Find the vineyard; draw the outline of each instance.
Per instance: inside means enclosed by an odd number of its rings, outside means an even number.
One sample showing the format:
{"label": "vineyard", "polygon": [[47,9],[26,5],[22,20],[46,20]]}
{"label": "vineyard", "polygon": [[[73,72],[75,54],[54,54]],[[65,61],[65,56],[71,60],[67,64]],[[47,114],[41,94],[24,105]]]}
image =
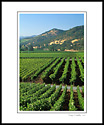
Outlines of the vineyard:
{"label": "vineyard", "polygon": [[50,84],[46,85],[44,84],[46,83],[41,84],[29,83],[21,83],[20,86],[20,110],[23,111],[83,111],[84,109],[84,91],[80,90],[78,85],[77,87],[77,91],[73,90],[73,85],[71,85],[70,89],[67,88],[67,84],[62,90],[62,84],[60,84],[56,89],[56,87],[55,83],[52,87]]}
{"label": "vineyard", "polygon": [[[19,74],[20,82],[19,87],[20,107],[20,111],[84,111],[84,56],[71,56],[67,57],[67,53],[66,56],[62,57],[61,56],[57,57],[44,57],[40,58],[36,57],[32,58],[26,58],[24,57],[20,58],[20,70]],[[23,54],[28,54],[26,53],[20,53]]]}
{"label": "vineyard", "polygon": [[51,58],[45,59],[47,58],[41,59],[20,59],[20,81],[23,82],[32,82],[30,81],[36,82],[40,81],[39,82],[43,83],[43,82],[51,84],[53,83],[58,84],[58,85],[62,83],[63,84],[71,85],[72,84],[76,86],[77,85],[81,86],[84,85],[84,58],[82,57],[81,59],[77,57],[75,59],[74,57],[70,58],[71,57],[66,58],[62,58],[58,57],[60,58]]}

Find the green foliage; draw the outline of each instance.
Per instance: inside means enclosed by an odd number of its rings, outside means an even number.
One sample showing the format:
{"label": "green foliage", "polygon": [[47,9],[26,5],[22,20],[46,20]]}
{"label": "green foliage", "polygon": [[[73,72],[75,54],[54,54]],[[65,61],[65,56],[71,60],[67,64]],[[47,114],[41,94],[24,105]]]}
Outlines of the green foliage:
{"label": "green foliage", "polygon": [[82,57],[80,57],[84,65],[84,57],[80,56]]}
{"label": "green foliage", "polygon": [[31,76],[31,80],[35,79],[38,75],[42,72],[49,66],[54,62],[55,58],[53,59],[42,67],[41,67],[35,72],[36,73]]}
{"label": "green foliage", "polygon": [[53,59],[49,58],[48,59],[46,58],[39,59],[41,58],[37,59],[20,59],[20,75],[19,73],[20,79],[22,79],[24,81],[35,72],[44,65],[46,64],[44,63],[47,63],[51,61]]}
{"label": "green foliage", "polygon": [[[29,92],[30,89],[35,89],[33,88],[36,87],[40,85],[38,82],[37,84],[31,83],[33,84],[29,83],[22,83],[21,82],[20,86],[19,90],[20,88],[20,93],[24,95],[28,93],[26,92]],[[33,90],[33,91],[34,91],[35,90]]]}
{"label": "green foliage", "polygon": [[52,105],[54,104],[58,97],[60,92],[61,92],[62,86],[62,84],[60,84],[60,85],[56,90],[48,99],[49,103],[50,101]]}
{"label": "green foliage", "polygon": [[78,100],[80,105],[80,109],[83,110],[84,110],[84,99],[81,94],[80,91],[79,86],[77,86],[77,88]]}
{"label": "green foliage", "polygon": [[41,78],[44,80],[47,78],[50,72],[56,65],[60,60],[62,58],[58,58],[55,62],[42,73]]}
{"label": "green foliage", "polygon": [[[64,104],[67,91],[67,84],[65,87],[61,95],[60,97],[60,95],[62,88],[62,84],[60,84],[60,85],[56,90],[56,85],[54,84],[51,88],[51,85],[49,84],[45,86],[45,82],[44,84],[26,83],[20,83],[19,92],[20,90],[20,103],[19,110],[22,111],[48,111],[46,110],[51,111],[63,111],[63,104]],[[69,111],[75,111],[78,109],[75,106],[74,98],[73,93],[73,85],[71,85],[70,92],[69,109]],[[82,110],[84,110],[84,99],[81,94],[80,91],[79,86],[77,86],[78,101],[79,101],[81,111]]]}
{"label": "green foliage", "polygon": [[73,94],[73,86],[72,84],[70,90],[70,94],[69,107],[69,111],[76,111],[77,109],[74,104],[75,104]]}
{"label": "green foliage", "polygon": [[82,86],[82,93],[84,93],[84,86]]}
{"label": "green foliage", "polygon": [[76,78],[76,65],[74,60],[74,56],[72,59],[71,70],[71,76],[70,83],[73,84],[71,83],[75,82]]}
{"label": "green foliage", "polygon": [[26,111],[42,111],[49,110],[51,108],[51,104],[48,100],[47,98],[45,99],[38,100],[33,103],[27,105]]}
{"label": "green foliage", "polygon": [[44,98],[48,98],[56,89],[56,85],[54,84],[51,88],[39,97],[39,100]]}
{"label": "green foliage", "polygon": [[33,93],[33,95],[30,100],[31,100],[31,104],[32,103],[35,101],[39,99],[39,96],[48,90],[50,89],[48,88],[52,88],[51,87],[49,83],[48,85],[39,90],[35,93]]}
{"label": "green foliage", "polygon": [[70,57],[68,57],[65,65],[64,70],[62,76],[58,79],[63,83],[64,82],[67,76],[69,65],[69,63]]}
{"label": "green foliage", "polygon": [[79,68],[80,72],[80,76],[78,77],[80,77],[82,82],[84,82],[84,70],[82,65],[78,57],[76,57]]}
{"label": "green foliage", "polygon": [[[26,107],[24,106],[28,105],[26,104],[29,103],[31,102],[31,100],[30,100],[32,96],[33,98],[33,93],[35,93],[40,89],[41,89],[45,87],[45,83],[40,85],[39,84],[35,86],[32,88],[29,87],[29,90],[24,93],[22,90],[22,88],[20,88],[21,92],[20,90],[20,106]],[[26,84],[26,83],[25,82],[25,84]],[[34,84],[34,83],[33,82],[33,84]]]}
{"label": "green foliage", "polygon": [[67,90],[67,85],[66,85],[61,96],[60,97],[55,103],[50,110],[51,111],[58,111],[62,110],[63,104],[65,101],[65,97]]}
{"label": "green foliage", "polygon": [[20,53],[20,58],[42,58],[40,57],[44,58],[48,58],[59,57],[61,58],[64,57],[68,58],[66,57],[73,57],[80,56],[84,57],[84,53],[82,52],[57,52],[59,51],[55,52],[55,51],[52,52],[48,51],[50,52],[46,51],[48,52],[41,51],[37,51],[33,53],[32,52],[30,53],[26,52],[28,53],[25,52],[26,53],[21,52],[23,53]]}
{"label": "green foliage", "polygon": [[64,57],[58,65],[57,63],[57,66],[53,69],[54,73],[49,76],[51,79],[52,80],[54,80],[55,79],[57,74],[58,74],[59,70],[64,62],[65,58]]}
{"label": "green foliage", "polygon": [[26,107],[28,103],[32,103],[37,100],[38,100],[39,96],[49,89],[49,88],[52,86],[49,85],[45,86],[42,88],[36,91],[35,93],[29,94],[25,96],[21,96],[20,105],[23,105],[21,106]]}
{"label": "green foliage", "polygon": [[27,103],[27,107],[23,109],[23,108],[22,106],[22,110],[31,111],[45,111],[50,110],[52,106],[57,99],[57,97],[58,97],[60,92],[62,88],[62,86],[61,84],[52,95],[51,93],[51,96],[47,94],[51,92],[53,92],[51,91],[55,89],[55,85],[47,91],[46,90],[46,94],[45,92],[44,94],[40,96],[39,100],[36,100],[35,102],[28,104]]}

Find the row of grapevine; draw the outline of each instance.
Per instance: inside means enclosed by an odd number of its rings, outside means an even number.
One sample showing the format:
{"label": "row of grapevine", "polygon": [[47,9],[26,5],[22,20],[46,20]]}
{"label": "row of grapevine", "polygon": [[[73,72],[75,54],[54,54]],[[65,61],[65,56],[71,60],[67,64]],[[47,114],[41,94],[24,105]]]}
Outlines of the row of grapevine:
{"label": "row of grapevine", "polygon": [[84,94],[84,86],[82,86],[82,91]]}
{"label": "row of grapevine", "polygon": [[65,80],[67,76],[69,66],[69,62],[70,58],[69,56],[66,61],[66,62],[62,76],[59,78],[60,82],[62,82],[62,84]]}
{"label": "row of grapevine", "polygon": [[82,65],[78,57],[76,57],[79,68],[80,72],[80,76],[78,77],[80,77],[82,82],[84,82],[84,70]]}
{"label": "row of grapevine", "polygon": [[53,80],[57,77],[56,76],[58,73],[61,67],[65,60],[65,58],[62,58],[61,62],[54,68],[54,73],[49,76],[51,80]]}
{"label": "row of grapevine", "polygon": [[62,110],[63,104],[65,101],[65,97],[67,90],[67,84],[64,89],[62,94],[59,99],[58,99],[50,110],[51,111],[58,111]]}
{"label": "row of grapevine", "polygon": [[75,103],[73,93],[73,86],[72,84],[70,90],[70,94],[69,107],[69,111],[76,111],[78,109],[75,107]]}
{"label": "row of grapevine", "polygon": [[79,87],[78,85],[77,88],[78,99],[80,106],[81,109],[84,110],[84,99],[81,94]]}
{"label": "row of grapevine", "polygon": [[39,97],[39,100],[44,98],[48,98],[56,89],[56,85],[54,84],[51,88]]}
{"label": "row of grapevine", "polygon": [[47,78],[50,72],[56,65],[60,60],[62,58],[58,58],[55,62],[42,73],[41,78],[44,80]]}
{"label": "row of grapevine", "polygon": [[71,76],[70,83],[73,84],[71,83],[75,82],[76,78],[76,74],[77,76],[76,71],[76,66],[74,58],[72,58],[71,71]]}
{"label": "row of grapevine", "polygon": [[84,63],[84,59],[81,55],[80,59],[81,58],[83,65]]}

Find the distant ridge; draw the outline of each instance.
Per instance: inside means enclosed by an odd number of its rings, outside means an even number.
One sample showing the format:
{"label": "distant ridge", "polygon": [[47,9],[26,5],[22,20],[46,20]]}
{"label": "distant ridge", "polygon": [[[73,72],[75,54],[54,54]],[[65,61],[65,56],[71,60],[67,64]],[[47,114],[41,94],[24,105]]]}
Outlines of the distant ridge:
{"label": "distant ridge", "polygon": [[20,39],[26,39],[31,38],[36,36],[37,35],[33,35],[31,36],[20,36]]}

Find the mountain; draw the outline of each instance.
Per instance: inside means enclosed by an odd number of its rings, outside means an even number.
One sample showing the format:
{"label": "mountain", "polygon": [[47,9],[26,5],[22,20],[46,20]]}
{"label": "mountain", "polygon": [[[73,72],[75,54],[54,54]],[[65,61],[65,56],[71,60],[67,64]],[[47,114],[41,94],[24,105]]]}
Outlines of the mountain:
{"label": "mountain", "polygon": [[22,39],[20,43],[21,47],[22,49],[22,47],[28,45],[29,47],[30,43],[33,47],[34,48],[43,49],[58,50],[63,50],[67,49],[66,50],[70,49],[79,50],[83,50],[84,48],[84,26],[82,25],[83,26],[78,26],[68,30],[63,30],[54,28],[41,34],[34,37],[30,37],[28,38]]}
{"label": "mountain", "polygon": [[20,40],[24,39],[28,39],[36,36],[37,35],[33,35],[31,36],[20,36]]}

